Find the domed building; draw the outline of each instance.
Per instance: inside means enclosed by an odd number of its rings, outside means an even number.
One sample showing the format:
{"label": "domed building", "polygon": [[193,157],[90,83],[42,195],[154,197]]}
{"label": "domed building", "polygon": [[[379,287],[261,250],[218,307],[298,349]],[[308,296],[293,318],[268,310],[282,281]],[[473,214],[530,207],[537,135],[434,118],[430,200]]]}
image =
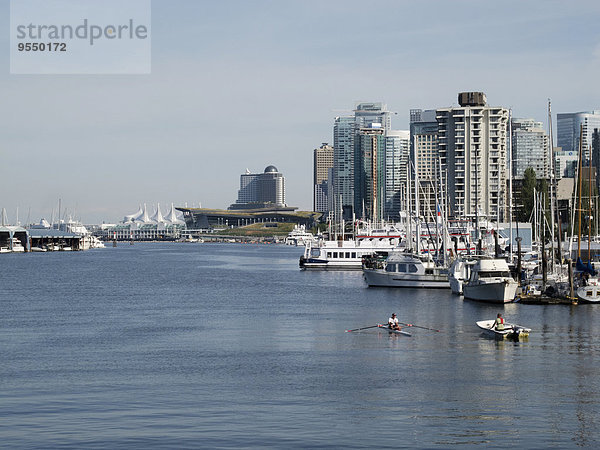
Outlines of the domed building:
{"label": "domed building", "polygon": [[283,176],[274,165],[270,165],[265,168],[263,173],[253,174],[247,168],[245,173],[240,176],[240,188],[238,192],[238,198],[235,204],[231,205],[230,209],[243,209],[270,206],[285,207],[285,180]]}

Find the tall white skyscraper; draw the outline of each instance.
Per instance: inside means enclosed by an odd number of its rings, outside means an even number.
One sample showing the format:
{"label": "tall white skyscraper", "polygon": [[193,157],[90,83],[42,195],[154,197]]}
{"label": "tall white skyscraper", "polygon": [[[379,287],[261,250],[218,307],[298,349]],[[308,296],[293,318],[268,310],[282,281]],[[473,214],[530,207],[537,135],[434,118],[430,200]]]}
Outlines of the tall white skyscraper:
{"label": "tall white skyscraper", "polygon": [[[439,175],[440,169],[440,163],[438,143],[438,123],[436,117],[436,110],[420,110],[414,109],[410,111],[411,124],[410,122],[411,139],[410,146],[411,150],[410,157],[411,163],[414,170],[411,171],[413,179],[416,175],[419,184],[418,195],[419,215],[429,221],[433,221],[437,211],[437,204],[442,200],[440,196],[444,179]],[[411,210],[416,211],[415,199],[411,198]],[[414,187],[410,186],[413,193]]]}
{"label": "tall white skyscraper", "polygon": [[509,112],[507,108],[487,106],[485,94],[479,92],[459,93],[459,107],[455,107],[438,109],[436,117],[438,124],[438,145],[443,167],[447,169],[448,183],[448,193],[453,214],[458,217],[472,216],[476,213],[476,209],[491,218],[504,218],[507,205],[507,141]]}

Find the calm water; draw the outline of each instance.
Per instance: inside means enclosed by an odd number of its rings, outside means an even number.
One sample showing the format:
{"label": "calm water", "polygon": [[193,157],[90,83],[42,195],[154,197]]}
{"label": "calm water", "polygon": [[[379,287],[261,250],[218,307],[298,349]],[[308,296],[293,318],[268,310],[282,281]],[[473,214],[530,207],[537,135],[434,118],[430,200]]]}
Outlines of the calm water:
{"label": "calm water", "polygon": [[[299,272],[299,248],[267,245],[165,243],[129,245],[77,253],[6,255],[0,256],[0,338],[2,357],[0,368],[0,445],[9,448],[96,447],[235,448],[354,448],[507,447],[536,448],[597,447],[600,440],[600,305],[542,307],[513,304],[499,307],[465,301],[449,292],[366,288],[360,273]],[[526,343],[498,342],[481,336],[474,321],[493,317],[501,310],[507,319],[535,329]],[[384,321],[395,311],[400,320],[443,330],[439,333],[412,328],[413,337],[393,336],[373,330],[350,334],[343,331]]]}

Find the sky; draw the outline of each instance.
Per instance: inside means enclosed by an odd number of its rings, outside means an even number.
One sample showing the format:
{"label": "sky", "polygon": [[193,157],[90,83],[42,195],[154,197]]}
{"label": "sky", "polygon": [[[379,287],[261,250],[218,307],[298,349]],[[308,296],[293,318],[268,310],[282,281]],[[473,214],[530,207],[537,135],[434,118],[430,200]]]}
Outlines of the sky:
{"label": "sky", "polygon": [[236,200],[240,176],[247,168],[255,174],[274,164],[286,179],[286,202],[303,210],[312,209],[312,150],[324,142],[331,143],[334,117],[349,114],[358,101],[384,102],[392,112],[392,129],[408,130],[410,108],[432,109],[456,105],[458,91],[485,91],[489,105],[511,107],[515,117],[531,117],[547,124],[547,101],[551,98],[553,114],[600,109],[600,1],[507,0],[500,2],[461,0],[382,0],[375,2],[344,0],[224,0],[219,2],[198,0],[152,0],[151,74],[126,75],[10,75],[9,52],[9,0],[0,0],[0,48],[6,49],[0,63],[0,208],[6,208],[9,222],[32,222],[51,217],[61,199],[62,209],[87,224],[117,221],[146,203],[150,212],[158,202],[164,214],[170,205],[226,208]]}

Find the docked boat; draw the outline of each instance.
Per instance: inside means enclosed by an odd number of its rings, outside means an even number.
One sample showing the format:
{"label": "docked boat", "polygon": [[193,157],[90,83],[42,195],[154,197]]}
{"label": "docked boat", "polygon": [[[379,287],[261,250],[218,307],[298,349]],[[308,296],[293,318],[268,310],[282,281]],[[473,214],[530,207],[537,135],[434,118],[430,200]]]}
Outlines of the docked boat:
{"label": "docked boat", "polygon": [[493,320],[488,320],[480,321],[476,322],[477,326],[484,331],[487,335],[495,337],[501,339],[518,339],[524,337],[528,337],[531,329],[518,325],[510,323],[504,323],[504,330],[496,330],[494,326],[496,321],[492,319]]}
{"label": "docked boat", "polygon": [[368,286],[414,288],[449,288],[448,273],[447,268],[438,266],[430,259],[420,258],[411,253],[397,252],[392,252],[386,259],[373,259],[367,260],[363,266],[363,273]]}
{"label": "docked boat", "polygon": [[286,245],[301,246],[306,246],[306,244],[311,243],[315,241],[315,236],[311,233],[306,231],[306,225],[295,225],[294,229],[287,235],[284,242]]}
{"label": "docked boat", "polygon": [[467,282],[463,285],[463,294],[466,299],[497,303],[505,303],[514,301],[518,284],[511,276],[507,262],[501,258],[483,258],[476,261],[471,272],[471,276]]}
{"label": "docked boat", "polygon": [[397,244],[395,240],[371,238],[348,240],[333,240],[321,241],[314,244],[309,243],[305,248],[304,253],[300,258],[299,264],[301,269],[332,270],[362,270],[362,257],[377,255],[382,256],[386,256],[396,248]]}
{"label": "docked boat", "polygon": [[453,261],[448,269],[448,276],[450,288],[453,294],[462,295],[463,293],[463,287],[470,277],[472,268],[476,262],[474,259],[467,259],[462,257],[458,257]]}
{"label": "docked boat", "polygon": [[25,251],[25,247],[24,247],[19,239],[15,237],[12,237],[9,242],[10,248],[12,252],[23,252]]}
{"label": "docked boat", "polygon": [[586,279],[584,285],[577,287],[576,292],[577,300],[586,303],[600,303],[600,280],[596,277],[591,277]]}

